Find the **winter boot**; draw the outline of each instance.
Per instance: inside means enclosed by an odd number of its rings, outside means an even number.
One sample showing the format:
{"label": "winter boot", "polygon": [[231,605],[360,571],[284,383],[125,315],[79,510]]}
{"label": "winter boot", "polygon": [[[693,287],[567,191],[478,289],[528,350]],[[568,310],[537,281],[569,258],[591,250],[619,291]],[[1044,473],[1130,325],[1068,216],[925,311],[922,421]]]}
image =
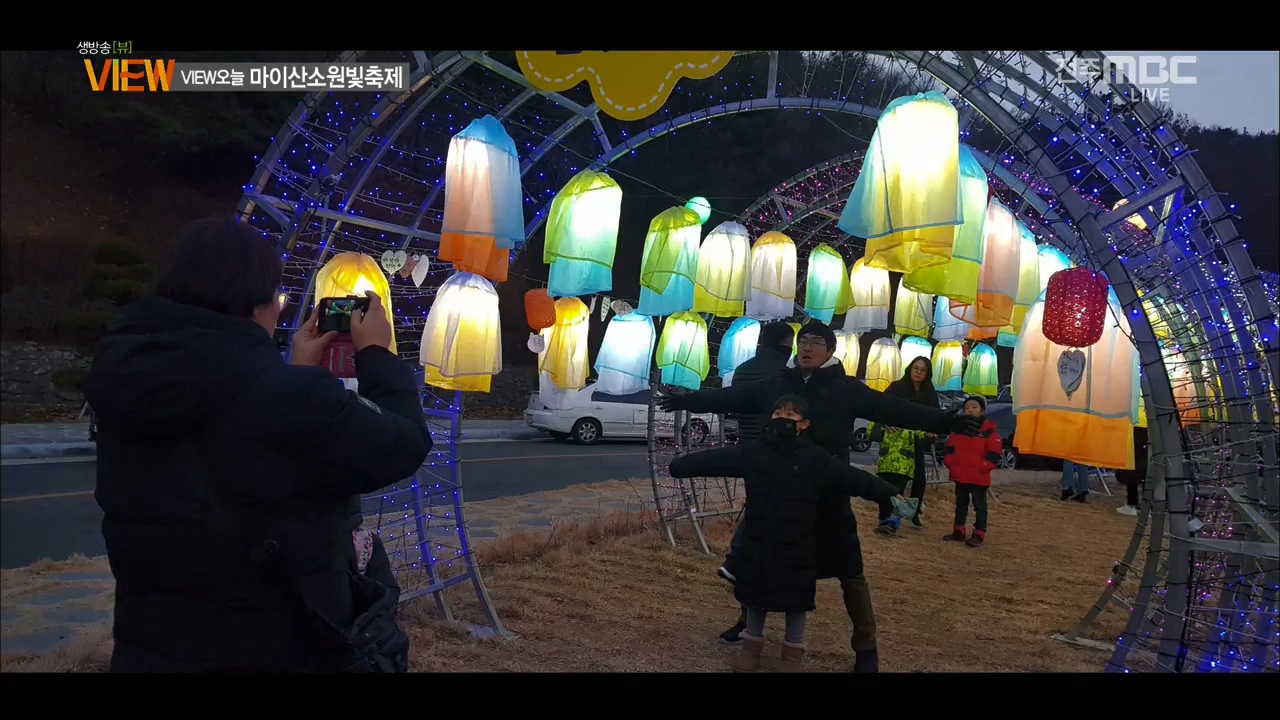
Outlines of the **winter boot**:
{"label": "winter boot", "polygon": [[954,528],[952,533],[943,537],[943,541],[954,542],[964,542],[967,538],[966,530],[964,527],[957,525]]}
{"label": "winter boot", "polygon": [[728,661],[731,668],[734,672],[750,673],[756,671],[760,668],[761,657],[764,647],[764,639],[743,632],[741,636],[741,648],[737,654]]}
{"label": "winter boot", "polygon": [[878,651],[876,648],[855,651],[853,670],[854,673],[878,673]]}
{"label": "winter boot", "polygon": [[719,642],[724,645],[731,646],[738,646],[742,641],[743,636],[742,634],[746,627],[744,622],[740,621],[733,626],[722,633],[719,637]]}
{"label": "winter boot", "polygon": [[970,547],[982,547],[985,540],[985,532],[983,531],[975,530],[965,544]]}
{"label": "winter boot", "polygon": [[781,652],[781,658],[778,668],[778,672],[785,673],[792,673],[803,672],[803,662],[805,651],[805,646],[801,644],[784,643]]}

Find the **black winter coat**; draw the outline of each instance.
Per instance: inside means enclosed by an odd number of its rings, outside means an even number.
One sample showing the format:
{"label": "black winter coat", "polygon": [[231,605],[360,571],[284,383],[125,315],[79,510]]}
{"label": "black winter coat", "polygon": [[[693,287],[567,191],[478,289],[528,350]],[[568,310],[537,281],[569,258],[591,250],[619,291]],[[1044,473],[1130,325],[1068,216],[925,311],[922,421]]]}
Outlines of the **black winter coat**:
{"label": "black winter coat", "polygon": [[[897,488],[867,472],[835,459],[830,453],[810,442],[807,432],[789,440],[780,440],[766,432],[761,440],[742,445],[693,453],[675,459],[669,468],[672,477],[743,477],[746,496],[741,542],[734,552],[735,598],[744,605],[770,612],[813,611],[818,574],[817,559],[819,551],[817,522],[819,502],[824,497],[846,498],[856,496],[877,502],[887,500],[898,494]],[[851,577],[862,573],[860,546],[855,532],[842,540],[853,545],[849,553],[860,565],[849,569]]]}
{"label": "black winter coat", "polygon": [[[806,382],[799,368],[788,366],[773,378],[747,383],[734,383],[730,388],[706,389],[673,398],[676,408],[698,413],[771,414],[774,402],[784,394],[800,394],[810,402],[810,426],[806,435],[842,463],[847,463],[855,422],[859,418],[907,429],[916,429],[943,435],[964,428],[963,418],[873,390],[855,378],[847,377],[838,360],[834,359],[813,372]],[[846,494],[827,492],[820,503],[818,515],[818,578],[852,578],[862,573],[862,560],[857,539],[857,522]]]}
{"label": "black winter coat", "polygon": [[[733,374],[733,384],[739,384],[774,378],[784,369],[791,356],[789,350],[770,346],[760,348],[756,355],[740,364]],[[741,414],[738,419],[740,441],[745,442],[759,439],[762,430],[772,411],[762,414],[754,412]]]}
{"label": "black winter coat", "polygon": [[[359,396],[322,368],[287,366],[270,334],[251,321],[154,298],[133,309],[121,325],[106,335],[85,383],[85,393],[99,420],[96,500],[104,512],[103,533],[116,585],[113,633],[120,657],[112,669],[140,671],[334,671],[353,664],[350,646],[301,604],[304,588],[325,618],[338,627],[347,627],[357,613],[348,576],[356,561],[351,534],[360,496],[414,475],[433,447],[420,405],[419,390],[409,365],[383,348],[367,348],[356,354]],[[266,562],[251,564],[248,552],[272,540],[278,545]]]}

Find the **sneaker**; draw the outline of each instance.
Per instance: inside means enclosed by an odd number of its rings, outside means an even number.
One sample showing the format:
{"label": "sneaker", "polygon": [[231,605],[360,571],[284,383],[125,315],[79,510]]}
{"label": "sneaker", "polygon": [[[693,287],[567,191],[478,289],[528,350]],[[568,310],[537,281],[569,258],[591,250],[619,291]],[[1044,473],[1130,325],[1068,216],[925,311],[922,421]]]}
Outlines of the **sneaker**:
{"label": "sneaker", "polygon": [[985,539],[985,532],[975,531],[965,542],[966,545],[970,547],[982,547]]}
{"label": "sneaker", "polygon": [[726,567],[722,566],[717,569],[717,575],[731,585],[736,585],[736,578]]}
{"label": "sneaker", "polygon": [[722,633],[719,637],[719,642],[724,645],[731,646],[739,646],[742,642],[742,634],[745,629],[745,623],[740,622]]}
{"label": "sneaker", "polygon": [[899,521],[892,518],[881,522],[874,532],[884,535],[892,536],[896,535],[899,528]]}
{"label": "sneaker", "polygon": [[960,527],[956,527],[953,532],[943,537],[943,541],[954,542],[963,542],[967,539],[966,530]]}
{"label": "sneaker", "polygon": [[1140,513],[1137,507],[1130,505],[1125,505],[1117,509],[1117,512],[1122,515],[1131,516],[1136,516]]}
{"label": "sneaker", "polygon": [[1076,502],[1082,503],[1082,504],[1087,502],[1089,492],[1085,492],[1074,495],[1070,499]]}
{"label": "sneaker", "polygon": [[1070,489],[1062,489],[1060,500],[1065,501],[1071,499],[1075,494],[1074,490]]}

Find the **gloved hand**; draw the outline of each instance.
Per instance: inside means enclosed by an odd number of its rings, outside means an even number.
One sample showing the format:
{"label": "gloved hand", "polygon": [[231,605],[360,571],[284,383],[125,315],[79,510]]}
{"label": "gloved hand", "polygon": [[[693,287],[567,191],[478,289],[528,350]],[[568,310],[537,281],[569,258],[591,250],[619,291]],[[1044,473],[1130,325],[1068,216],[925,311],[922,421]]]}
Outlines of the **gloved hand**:
{"label": "gloved hand", "polygon": [[666,412],[683,409],[681,405],[681,401],[688,392],[685,388],[664,385],[656,389],[658,396],[656,403],[658,408]]}
{"label": "gloved hand", "polygon": [[961,407],[957,407],[948,413],[946,417],[947,431],[972,436],[976,435],[980,432],[982,424],[982,420],[978,418],[973,418],[962,414]]}

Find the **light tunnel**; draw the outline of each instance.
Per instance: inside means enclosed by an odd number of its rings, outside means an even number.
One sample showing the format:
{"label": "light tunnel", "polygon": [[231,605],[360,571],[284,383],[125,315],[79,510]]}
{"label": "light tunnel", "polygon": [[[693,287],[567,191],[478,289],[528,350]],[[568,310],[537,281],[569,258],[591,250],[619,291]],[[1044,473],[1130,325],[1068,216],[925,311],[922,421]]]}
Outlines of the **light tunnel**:
{"label": "light tunnel", "polygon": [[[1280,500],[1275,443],[1278,363],[1275,286],[1254,267],[1226,207],[1170,124],[1122,77],[1080,82],[1056,72],[1064,55],[1045,52],[929,52],[845,53],[819,63],[799,52],[739,52],[724,72],[706,81],[683,81],[662,110],[644,121],[624,124],[599,112],[584,85],[562,93],[538,92],[527,83],[508,52],[344,52],[344,59],[410,62],[414,71],[405,93],[314,93],[304,97],[264,152],[238,207],[247,220],[277,240],[286,259],[286,291],[296,300],[295,326],[307,309],[315,270],[334,252],[404,249],[429,261],[438,237],[443,201],[444,160],[449,138],[483,113],[500,118],[520,149],[529,245],[534,241],[557,190],[582,167],[605,168],[669,133],[749,112],[772,111],[875,118],[894,97],[927,86],[943,88],[961,111],[963,131],[993,179],[1018,199],[1018,212],[1040,236],[1079,262],[1106,272],[1125,308],[1143,368],[1144,395],[1150,421],[1154,476],[1150,538],[1163,551],[1143,567],[1142,589],[1131,601],[1132,619],[1114,649],[1110,670],[1149,666],[1163,670],[1185,670],[1221,649],[1202,639],[1189,657],[1186,639],[1230,614],[1226,591],[1207,601],[1202,590],[1217,581],[1192,567],[1226,558],[1228,567],[1254,566],[1261,605],[1250,611],[1257,622],[1270,611],[1270,630],[1243,628],[1244,620],[1227,620],[1234,646],[1251,648],[1256,667],[1275,670],[1276,542]],[[795,199],[787,193],[805,178],[856,164],[857,152],[805,170],[772,190],[739,216],[754,231],[787,225],[801,245],[825,242],[843,250],[860,242],[835,230],[833,223],[852,181],[818,198]],[[1189,427],[1178,413],[1166,359],[1140,297],[1182,307],[1181,328],[1198,332],[1180,351],[1221,383],[1219,423]],[[416,363],[417,343],[435,289],[451,268],[435,263],[422,287],[395,278],[391,287],[401,353]],[[1239,547],[1193,537],[1192,527],[1233,524],[1250,529]],[[1128,219],[1136,215],[1147,228],[1139,232]]]}

